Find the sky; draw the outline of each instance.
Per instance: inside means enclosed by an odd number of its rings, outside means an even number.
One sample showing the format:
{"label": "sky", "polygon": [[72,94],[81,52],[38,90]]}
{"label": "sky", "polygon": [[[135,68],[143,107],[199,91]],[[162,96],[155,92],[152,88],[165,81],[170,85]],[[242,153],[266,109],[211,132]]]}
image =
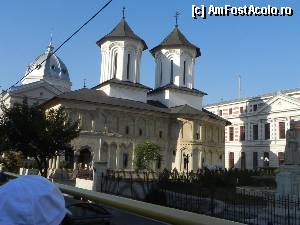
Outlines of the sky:
{"label": "sky", "polygon": [[[62,48],[56,53],[64,62],[68,68],[73,90],[83,88],[84,78],[88,87],[92,87],[99,84],[101,55],[96,41],[111,31],[120,20],[122,15],[122,7],[126,6],[126,20],[137,35],[144,39],[150,49],[158,45],[174,28],[175,20],[174,16],[176,11],[180,11],[179,27],[190,42],[200,47],[202,54],[196,61],[196,68],[195,87],[209,94],[204,99],[204,105],[222,100],[236,99],[238,95],[238,76],[241,76],[242,89],[241,96],[245,97],[287,89],[300,87],[300,1],[294,0],[170,0],[113,0],[111,4]],[[0,89],[6,89],[19,80],[24,74],[27,66],[39,55],[45,51],[52,32],[54,48],[58,46],[71,34],[104,5],[107,0],[91,0],[87,1],[71,0],[2,0],[0,10]],[[234,6],[254,5],[259,6],[290,6],[294,11],[294,15],[290,17],[209,17],[205,20],[200,18],[196,20],[192,18],[192,4],[200,5],[204,3],[208,5],[223,6],[227,4]],[[147,49],[143,54],[141,68],[141,83],[153,88],[154,82],[155,64],[152,56]]]}

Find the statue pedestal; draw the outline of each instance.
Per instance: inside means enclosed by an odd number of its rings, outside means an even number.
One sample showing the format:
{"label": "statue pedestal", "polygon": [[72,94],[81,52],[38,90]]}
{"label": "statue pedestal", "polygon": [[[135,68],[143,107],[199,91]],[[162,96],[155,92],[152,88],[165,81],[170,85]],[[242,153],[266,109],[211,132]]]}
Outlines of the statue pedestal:
{"label": "statue pedestal", "polygon": [[280,173],[276,175],[277,189],[277,195],[283,196],[298,197],[299,197],[300,191],[300,165],[285,165],[280,167]]}

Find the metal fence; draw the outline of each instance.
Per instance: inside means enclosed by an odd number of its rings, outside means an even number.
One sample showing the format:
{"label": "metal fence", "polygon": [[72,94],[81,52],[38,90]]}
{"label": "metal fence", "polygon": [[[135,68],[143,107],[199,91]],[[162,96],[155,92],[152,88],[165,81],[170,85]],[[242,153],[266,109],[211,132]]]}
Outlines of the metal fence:
{"label": "metal fence", "polygon": [[[73,196],[77,198],[83,198],[91,201],[97,203],[133,213],[138,215],[147,217],[170,224],[175,225],[239,225],[243,224],[237,224],[230,221],[210,217],[185,211],[159,206],[155,207],[151,204],[139,201],[135,201],[130,199],[116,196],[109,195],[102,193],[86,190],[66,185],[56,183],[59,189],[64,193],[70,196]],[[6,172],[5,175],[11,178],[15,178],[20,175]]]}
{"label": "metal fence", "polygon": [[[194,185],[190,183],[183,185],[179,185],[175,182],[169,182],[152,179],[147,179],[147,176],[137,179],[130,177],[114,175],[102,175],[101,180],[101,192],[122,196],[133,199],[145,201],[149,201],[150,196],[150,202],[164,205],[169,207],[220,218],[247,224],[256,225],[300,225],[300,198],[292,198],[288,196],[284,197],[278,196],[272,193],[267,193],[243,190],[239,194],[233,191],[229,192],[220,192],[220,189],[216,189],[198,188],[197,191],[188,191],[187,185]],[[156,193],[150,193],[156,189]],[[158,194],[160,196],[154,196]]]}

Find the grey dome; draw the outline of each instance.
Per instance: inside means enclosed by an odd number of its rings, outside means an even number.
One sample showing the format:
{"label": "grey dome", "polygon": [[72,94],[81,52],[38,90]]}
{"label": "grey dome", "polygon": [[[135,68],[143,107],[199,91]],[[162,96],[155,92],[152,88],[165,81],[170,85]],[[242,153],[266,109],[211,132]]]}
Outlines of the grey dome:
{"label": "grey dome", "polygon": [[32,73],[37,74],[35,75],[40,74],[44,79],[47,78],[63,80],[69,82],[70,82],[69,74],[67,68],[63,62],[57,55],[53,54],[53,46],[50,44],[45,52],[36,58],[33,63],[31,63],[26,72],[27,74],[29,70],[35,69]]}

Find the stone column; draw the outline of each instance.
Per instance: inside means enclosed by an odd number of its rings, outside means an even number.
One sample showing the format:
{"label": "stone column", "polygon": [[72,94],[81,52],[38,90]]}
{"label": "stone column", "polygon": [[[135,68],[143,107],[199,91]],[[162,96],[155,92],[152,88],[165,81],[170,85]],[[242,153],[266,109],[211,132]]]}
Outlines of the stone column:
{"label": "stone column", "polygon": [[199,150],[199,151],[198,155],[199,153],[198,162],[198,168],[202,169],[202,150]]}
{"label": "stone column", "polygon": [[59,165],[60,159],[58,155],[56,158],[56,162],[55,169],[59,169]]}
{"label": "stone column", "polygon": [[55,169],[56,162],[56,158],[52,158],[52,164],[51,168],[54,169]]}
{"label": "stone column", "polygon": [[116,152],[116,160],[115,158],[116,162],[116,169],[120,169],[120,150],[119,145],[117,145]]}
{"label": "stone column", "polygon": [[133,144],[132,147],[133,145],[132,150],[132,156],[131,165],[131,169],[135,168],[134,167],[135,153],[135,145],[133,142]]}
{"label": "stone column", "polygon": [[108,146],[108,155],[107,164],[107,168],[110,168],[111,164],[110,166],[111,162],[111,149],[109,144]]}
{"label": "stone column", "polygon": [[50,158],[48,162],[48,165],[49,169],[52,169],[52,159]]}

